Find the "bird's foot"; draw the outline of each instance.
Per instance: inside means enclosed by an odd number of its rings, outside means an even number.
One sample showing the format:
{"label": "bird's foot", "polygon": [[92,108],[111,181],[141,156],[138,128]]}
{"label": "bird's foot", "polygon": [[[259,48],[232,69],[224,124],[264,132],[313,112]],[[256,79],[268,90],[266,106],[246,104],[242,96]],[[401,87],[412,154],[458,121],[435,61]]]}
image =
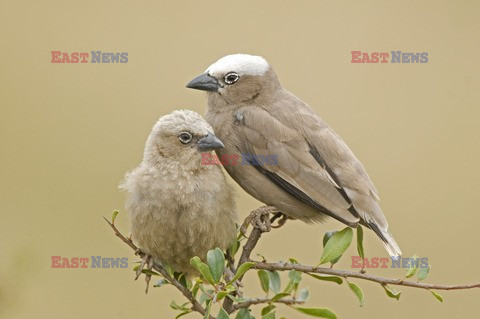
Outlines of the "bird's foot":
{"label": "bird's foot", "polygon": [[[139,255],[143,254],[143,256],[141,262],[136,271],[135,281],[139,278],[145,268],[147,270],[152,270],[152,269],[154,265],[154,258],[151,256],[142,252],[138,247],[135,253],[137,254],[135,255]],[[151,278],[151,274],[147,273],[145,273],[145,277],[146,285],[145,294],[147,294],[149,289],[149,285]]]}
{"label": "bird's foot", "polygon": [[[292,220],[296,218],[294,218],[286,215],[286,214],[279,212],[275,214],[271,221],[272,225],[270,226],[273,228],[279,228],[283,226],[288,221],[286,220],[292,219]],[[273,223],[277,218],[278,220],[276,225],[273,225]]]}
{"label": "bird's foot", "polygon": [[[145,294],[148,294],[149,289],[149,285],[151,278],[151,274],[146,274],[145,277],[146,285]],[[150,257],[149,262],[148,260],[147,270],[151,270],[152,269],[154,264],[154,260],[153,257]]]}
{"label": "bird's foot", "polygon": [[[145,254],[143,256],[140,264],[136,271],[135,281],[136,280],[137,280],[141,274],[146,265],[147,265],[147,269],[150,264],[150,261],[154,259],[150,256],[151,255]],[[139,255],[142,253],[139,249],[137,249],[136,254]],[[152,265],[153,267],[153,264]]]}
{"label": "bird's foot", "polygon": [[246,231],[250,223],[254,227],[259,229],[263,232],[269,232],[271,229],[271,223],[268,215],[272,214],[279,213],[279,211],[276,207],[272,206],[263,206],[258,208],[251,213],[245,220],[240,229],[240,231],[246,238]]}

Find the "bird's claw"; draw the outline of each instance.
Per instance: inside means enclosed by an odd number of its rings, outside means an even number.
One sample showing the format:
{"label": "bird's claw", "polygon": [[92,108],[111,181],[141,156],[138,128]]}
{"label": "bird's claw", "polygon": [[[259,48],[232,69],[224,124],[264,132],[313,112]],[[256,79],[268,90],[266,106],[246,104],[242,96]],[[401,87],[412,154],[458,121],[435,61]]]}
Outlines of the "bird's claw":
{"label": "bird's claw", "polygon": [[[153,257],[147,254],[144,254],[143,256],[140,264],[136,271],[135,281],[139,278],[143,271],[143,269],[149,270],[153,269],[154,261]],[[147,273],[148,274],[145,274],[146,287],[145,292],[147,295],[149,288],[149,284],[151,279],[151,275]],[[141,255],[142,253],[141,249],[137,249],[136,252],[137,255]]]}
{"label": "bird's claw", "polygon": [[147,270],[150,263],[151,258],[152,259],[150,255],[144,254],[144,256],[143,256],[140,264],[136,271],[136,275],[135,280],[137,280],[141,274],[146,264],[147,266]]}
{"label": "bird's claw", "polygon": [[279,211],[276,207],[272,206],[263,206],[258,208],[251,213],[245,220],[240,229],[240,232],[247,238],[246,231],[250,223],[254,227],[259,229],[263,232],[269,232],[271,229],[271,223],[269,217],[270,214],[279,213]]}
{"label": "bird's claw", "polygon": [[[148,294],[149,289],[149,285],[151,278],[151,274],[146,274],[145,278],[146,284],[145,294]],[[151,256],[148,262],[147,269],[150,270],[153,268],[154,262],[154,260]]]}
{"label": "bird's claw", "polygon": [[[278,218],[279,218],[276,225],[273,225],[270,227],[275,228],[279,228],[283,226],[288,221],[286,220],[292,219],[296,219],[280,212],[273,217],[277,217],[278,214]],[[272,222],[273,224],[273,219]]]}

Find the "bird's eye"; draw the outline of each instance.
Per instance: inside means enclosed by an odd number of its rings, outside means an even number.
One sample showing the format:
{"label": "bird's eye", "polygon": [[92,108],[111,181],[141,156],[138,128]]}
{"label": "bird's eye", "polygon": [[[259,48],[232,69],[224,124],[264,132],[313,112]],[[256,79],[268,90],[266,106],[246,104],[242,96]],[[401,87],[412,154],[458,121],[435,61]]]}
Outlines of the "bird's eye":
{"label": "bird's eye", "polygon": [[229,72],[224,78],[224,82],[229,85],[233,84],[239,80],[239,76],[238,74],[234,72]]}
{"label": "bird's eye", "polygon": [[181,142],[182,143],[184,144],[188,144],[192,139],[192,135],[189,133],[187,132],[183,132],[179,134],[178,137]]}

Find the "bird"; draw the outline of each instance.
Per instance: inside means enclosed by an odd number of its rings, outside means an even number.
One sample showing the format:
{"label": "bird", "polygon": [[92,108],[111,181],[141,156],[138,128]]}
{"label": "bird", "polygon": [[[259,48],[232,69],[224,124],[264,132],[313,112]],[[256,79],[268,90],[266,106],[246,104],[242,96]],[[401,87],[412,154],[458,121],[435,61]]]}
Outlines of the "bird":
{"label": "bird", "polygon": [[250,165],[225,165],[226,171],[245,191],[258,200],[268,205],[273,206],[288,216],[308,223],[324,221],[327,215],[353,228],[360,224],[372,229],[383,243],[389,255],[393,257],[401,256],[401,250],[389,230],[389,226],[380,206],[378,192],[362,164],[340,136],[308,105],[299,98],[283,88],[273,68],[263,57],[246,54],[234,54],[225,56],[209,66],[207,70],[190,81],[186,88],[207,91],[207,108],[205,117],[226,147],[216,150],[218,156],[225,154],[250,159]]}
{"label": "bird", "polygon": [[185,274],[188,279],[199,274],[190,264],[190,258],[197,256],[205,261],[208,251],[217,247],[225,251],[236,239],[236,204],[233,188],[219,165],[202,165],[202,154],[225,146],[216,136],[212,128],[198,113],[188,110],[177,110],[160,118],[153,127],[146,143],[142,162],[139,166],[127,173],[119,188],[127,193],[126,208],[130,219],[132,239],[146,256],[142,261],[142,265],[137,273],[137,279],[146,263],[152,267],[154,262],[164,266],[168,266],[176,272]]}

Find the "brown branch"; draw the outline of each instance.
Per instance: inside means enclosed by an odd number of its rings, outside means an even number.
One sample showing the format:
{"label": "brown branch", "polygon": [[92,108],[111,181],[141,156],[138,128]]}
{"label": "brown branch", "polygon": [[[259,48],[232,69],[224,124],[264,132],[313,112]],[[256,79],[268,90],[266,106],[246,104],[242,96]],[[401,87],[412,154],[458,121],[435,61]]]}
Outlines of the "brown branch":
{"label": "brown branch", "polygon": [[[238,263],[237,268],[244,263],[250,260],[250,256],[258,241],[264,232],[261,228],[257,227],[253,227],[252,231],[248,237],[247,241],[243,248],[241,256]],[[250,214],[254,215],[260,211],[267,211],[270,207],[270,210],[276,210],[270,206],[265,206],[257,209]],[[269,220],[269,224],[272,224],[276,219],[281,218],[283,214],[278,212]],[[279,227],[285,223],[283,223],[278,226]],[[269,231],[269,229],[265,231]],[[249,219],[249,217],[246,218]]]}
{"label": "brown branch", "polygon": [[[264,231],[258,226],[254,226],[249,236],[248,237],[247,241],[243,247],[241,256],[237,265],[237,268],[244,263],[250,260],[250,257],[253,250],[258,242]],[[268,211],[275,211],[276,208],[269,206],[263,206],[253,211],[245,220],[244,225],[248,222],[249,223],[252,221],[255,215],[267,212]],[[233,306],[233,302],[230,298],[226,298],[222,306],[229,315],[237,309]],[[269,227],[277,219],[284,215],[278,212],[269,220]],[[243,276],[236,281],[241,282]],[[232,264],[231,270],[235,272],[235,271]],[[278,226],[281,227],[284,223],[284,222]],[[270,231],[269,230],[268,226],[266,231]]]}
{"label": "brown branch", "polygon": [[[270,231],[272,223],[279,218],[281,218],[276,228],[282,226],[286,220],[282,213],[276,212],[272,206],[264,206],[252,212],[243,225],[251,222],[254,226],[243,247],[241,256],[237,265],[237,270],[240,265],[249,261],[255,262],[254,269],[260,269],[272,271],[283,271],[294,270],[305,273],[313,273],[333,275],[345,278],[355,278],[375,282],[384,286],[388,284],[393,285],[412,287],[421,289],[452,290],[456,290],[476,288],[480,288],[480,283],[461,285],[445,285],[431,284],[409,281],[402,279],[391,279],[359,272],[340,270],[315,266],[311,266],[284,262],[273,263],[253,261],[250,258],[252,252],[264,232]],[[225,298],[223,308],[230,314],[242,308],[248,308],[252,305],[270,303],[280,303],[288,305],[304,303],[302,301],[292,299],[284,298],[274,301],[268,298],[255,298],[234,304],[231,298]],[[192,310],[204,315],[206,311],[198,302],[189,290],[174,278],[173,279],[161,265],[154,264],[153,269],[160,273],[169,282],[179,290],[192,304]],[[114,225],[104,217],[104,218],[114,231],[115,235],[132,248],[140,257],[144,257],[145,254],[139,250],[132,240],[122,235]],[[266,219],[253,220],[253,215],[274,213],[273,217],[268,220],[268,214]],[[232,260],[229,260],[229,268],[235,273],[234,261],[232,255]],[[243,276],[238,281],[240,284]],[[209,319],[215,319],[212,315]]]}
{"label": "brown branch", "polygon": [[314,273],[334,275],[346,278],[356,278],[379,283],[382,285],[387,285],[387,284],[426,289],[447,290],[455,290],[476,288],[480,288],[480,283],[463,285],[443,285],[422,283],[420,282],[406,281],[403,279],[393,279],[376,276],[358,272],[341,270],[296,264],[288,263],[278,263],[256,262],[253,268],[274,271],[279,271],[296,270],[305,273]]}
{"label": "brown branch", "polygon": [[[179,282],[174,278],[169,275],[165,268],[158,264],[154,264],[153,269],[160,273],[165,279],[175,287],[189,300],[192,305],[191,309],[204,315],[206,311],[195,298],[192,293]],[[118,230],[114,224],[104,217],[105,220],[110,226],[113,230],[116,236],[118,237],[135,251],[140,257],[144,257],[145,253],[139,250],[137,246],[136,246],[131,239],[127,238]],[[210,316],[210,319],[216,319],[212,316]]]}
{"label": "brown branch", "polygon": [[[253,261],[256,265],[252,268],[274,271],[274,270],[283,271],[295,269],[295,270],[306,273],[316,273],[340,276],[346,278],[356,278],[376,282],[385,285],[389,284],[394,285],[411,287],[424,289],[451,290],[455,290],[476,288],[480,288],[480,283],[463,285],[443,285],[422,283],[420,282],[406,281],[403,279],[391,279],[359,272],[332,269],[298,264],[284,263],[277,263],[257,262]],[[238,265],[240,265],[248,261],[252,261],[250,258],[251,253],[259,240],[263,232],[259,227],[254,227],[245,245]],[[283,216],[277,213],[271,218],[270,222],[273,223],[275,219]]]}
{"label": "brown branch", "polygon": [[305,301],[298,300],[291,298],[284,298],[277,300],[273,300],[270,298],[253,298],[233,305],[234,310],[237,310],[243,308],[248,308],[253,305],[261,304],[265,304],[278,303],[289,305],[299,304],[303,304],[304,302]]}
{"label": "brown branch", "polygon": [[[241,256],[237,265],[237,270],[240,265],[241,265],[246,262],[249,261],[251,253],[258,242],[263,233],[259,228],[254,227],[251,232],[243,248]],[[242,278],[238,279],[241,280]]]}
{"label": "brown branch", "polygon": [[[250,256],[253,249],[255,247],[263,232],[258,228],[254,227],[248,237],[247,241],[243,247],[242,253],[238,263],[237,269],[242,264],[250,259]],[[230,314],[235,311],[233,304],[233,300],[229,298],[225,298],[222,306],[227,313]],[[240,282],[243,278],[243,276],[237,280]],[[233,268],[233,264],[231,268],[234,272],[236,272]]]}

